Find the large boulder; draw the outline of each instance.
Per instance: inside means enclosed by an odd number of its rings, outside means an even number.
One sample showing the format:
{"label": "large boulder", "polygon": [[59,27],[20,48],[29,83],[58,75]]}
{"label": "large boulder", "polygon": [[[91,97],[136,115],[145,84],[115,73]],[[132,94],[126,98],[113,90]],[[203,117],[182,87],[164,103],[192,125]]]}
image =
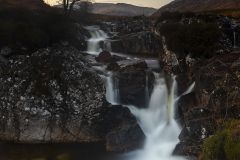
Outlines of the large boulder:
{"label": "large boulder", "polygon": [[[137,121],[126,108],[119,106],[116,109],[106,102],[104,82],[97,73],[89,68],[91,68],[79,51],[69,46],[63,46],[57,45],[50,48],[42,49],[32,54],[31,56],[21,55],[11,57],[8,64],[4,65],[0,65],[1,69],[0,76],[0,140],[5,141],[25,143],[67,143],[76,142],[80,143],[85,142],[89,143],[94,142],[109,142],[107,135],[111,134],[111,139],[115,139],[119,136],[124,137],[118,142],[125,145],[123,149],[119,146],[113,151],[124,151],[136,147],[136,143],[141,142],[143,134],[138,128]],[[127,131],[135,132],[135,139],[128,138]],[[118,143],[111,142],[110,150],[118,145]],[[117,130],[122,131],[116,135],[112,135]]]}
{"label": "large boulder", "polygon": [[49,48],[40,50],[34,53],[30,56],[15,56],[9,59],[9,63],[1,74],[0,89],[1,87],[0,96],[1,124],[0,139],[19,142],[54,142],[87,141],[93,141],[101,138],[101,134],[96,134],[96,130],[98,126],[97,121],[100,117],[99,112],[106,104],[105,97],[105,89],[101,78],[95,73],[88,70],[86,64],[83,63],[83,58],[76,49],[60,47],[58,48]]}
{"label": "large boulder", "polygon": [[107,63],[111,62],[112,56],[111,58],[111,53],[107,51],[103,51],[99,53],[99,55],[95,58],[97,62],[106,63]]}
{"label": "large boulder", "polygon": [[119,81],[119,89],[120,101],[124,104],[128,104],[136,106],[142,108],[147,106],[150,95],[153,88],[154,80],[154,76],[152,72],[148,72],[147,68],[147,64],[143,61],[135,60],[137,61],[131,60],[127,60],[123,61],[117,62],[120,67],[119,72],[118,70],[117,74]]}
{"label": "large boulder", "polygon": [[145,137],[145,136],[139,125],[138,125],[134,116],[132,115],[127,107],[117,106],[113,106],[112,108],[107,111],[105,120],[106,124],[106,125],[103,126],[111,126],[111,131],[108,132],[106,136],[106,146],[108,151],[114,151],[112,152],[120,151],[124,152],[136,149],[137,148],[142,147]]}

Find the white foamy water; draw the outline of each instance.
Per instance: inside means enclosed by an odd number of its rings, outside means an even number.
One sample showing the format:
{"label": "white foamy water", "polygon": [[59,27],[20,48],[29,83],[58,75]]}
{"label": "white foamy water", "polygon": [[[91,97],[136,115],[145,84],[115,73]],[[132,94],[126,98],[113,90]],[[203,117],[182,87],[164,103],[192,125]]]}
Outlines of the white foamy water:
{"label": "white foamy water", "polygon": [[116,79],[114,79],[113,73],[109,72],[108,76],[106,78],[106,98],[108,102],[114,105],[120,104],[119,103],[119,95],[118,80]]}
{"label": "white foamy water", "polygon": [[233,48],[237,48],[236,41],[236,32],[234,30],[233,35]]}
{"label": "white foamy water", "polygon": [[177,143],[179,142],[178,137],[181,131],[177,123],[174,118],[175,108],[175,104],[177,97],[176,92],[177,86],[174,76],[172,79],[171,88],[169,92],[164,78],[156,74],[155,86],[151,96],[148,108],[144,109],[140,109],[136,107],[132,106],[128,106],[131,111],[138,121],[142,129],[146,136],[146,141],[143,149],[127,154],[127,160],[184,160],[184,157],[173,156],[172,153]]}
{"label": "white foamy water", "polygon": [[88,45],[87,52],[89,54],[97,55],[104,50],[111,51],[111,42],[107,40],[109,38],[107,34],[102,30],[99,27],[95,26],[87,26],[89,27],[85,27],[89,32],[91,36],[91,38],[87,40]]}
{"label": "white foamy water", "polygon": [[[160,74],[155,73],[155,81],[154,88],[151,94],[150,99],[146,95],[145,99],[150,102],[149,103],[147,108],[141,109],[134,106],[127,106],[131,112],[136,118],[146,137],[146,141],[143,149],[131,152],[127,154],[122,158],[125,160],[185,160],[185,157],[174,156],[171,154],[179,141],[178,137],[180,133],[180,128],[174,118],[176,103],[179,98],[181,98],[176,96],[177,90],[177,84],[174,76],[170,82],[170,89],[168,90],[167,84],[164,77],[161,77]],[[105,42],[108,37],[103,31],[96,27],[87,27],[92,37],[88,41],[88,48],[87,53],[91,54],[98,55],[103,49],[100,44],[104,42],[106,47],[107,51],[111,51],[111,43],[106,44]],[[115,105],[120,104],[119,89],[118,80],[114,77],[114,73],[103,70],[106,74],[101,76],[105,79],[106,85],[106,98],[108,102]],[[153,59],[145,60],[149,68],[154,69],[159,68],[159,62]],[[195,84],[192,84],[186,92],[181,95],[189,94],[193,89]],[[146,85],[145,92],[149,95],[148,82],[148,75],[146,78]],[[128,57],[128,60],[133,60],[133,58]]]}

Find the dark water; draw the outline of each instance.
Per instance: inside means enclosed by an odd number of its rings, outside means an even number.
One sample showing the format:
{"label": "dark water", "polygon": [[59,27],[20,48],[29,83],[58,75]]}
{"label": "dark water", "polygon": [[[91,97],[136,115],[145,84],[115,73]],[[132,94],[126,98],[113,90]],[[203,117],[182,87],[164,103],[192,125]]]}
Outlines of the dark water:
{"label": "dark water", "polygon": [[105,151],[105,149],[104,145],[100,144],[46,144],[34,144],[36,145],[28,144],[17,144],[1,143],[0,146],[0,160],[119,160],[120,158],[121,157],[116,154],[110,153]]}

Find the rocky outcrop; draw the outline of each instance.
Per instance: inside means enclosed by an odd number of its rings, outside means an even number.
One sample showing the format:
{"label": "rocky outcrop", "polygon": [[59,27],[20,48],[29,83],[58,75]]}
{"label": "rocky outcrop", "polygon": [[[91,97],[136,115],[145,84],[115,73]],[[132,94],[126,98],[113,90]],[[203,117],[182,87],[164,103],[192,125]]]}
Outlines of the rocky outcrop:
{"label": "rocky outcrop", "polygon": [[121,39],[123,44],[124,50],[125,48],[126,53],[136,55],[149,56],[153,56],[158,57],[159,54],[163,53],[162,40],[152,32],[140,32],[131,34],[121,37]]}
{"label": "rocky outcrop", "polygon": [[[119,106],[114,108],[106,102],[105,93],[105,89],[103,81],[91,68],[88,63],[79,51],[69,46],[63,46],[57,45],[50,48],[42,49],[34,53],[30,56],[24,55],[13,56],[8,59],[8,63],[0,63],[0,120],[0,140],[5,141],[25,143],[58,143],[85,142],[89,143],[94,142],[106,142],[107,148],[112,151],[126,151],[139,146],[144,135],[139,128],[135,119],[126,108]],[[128,137],[128,132],[133,135]],[[118,147],[119,143],[124,145]]]}
{"label": "rocky outcrop", "polygon": [[176,154],[180,154],[197,157],[201,152],[201,147],[202,143],[206,138],[215,133],[215,132],[221,124],[223,122],[229,119],[239,119],[240,107],[240,100],[239,102],[240,94],[240,76],[239,72],[240,64],[240,53],[232,53],[224,55],[217,56],[205,62],[197,64],[195,70],[193,74],[196,84],[194,92],[181,97],[178,103],[179,105],[179,113],[183,119],[183,125],[184,127],[180,136],[180,143],[177,147],[175,151]]}
{"label": "rocky outcrop", "polygon": [[147,65],[144,61],[124,60],[126,61],[121,61],[117,64],[121,67],[117,74],[119,81],[119,89],[120,101],[124,104],[128,104],[136,106],[142,108],[142,107],[146,107],[148,104],[148,100],[150,96],[151,92],[153,88],[154,76],[152,72],[148,72],[147,69]]}
{"label": "rocky outcrop", "polygon": [[6,140],[24,142],[57,142],[98,140],[100,136],[94,133],[96,128],[94,121],[100,118],[99,111],[106,105],[105,98],[105,90],[101,78],[98,77],[96,73],[90,71],[86,68],[82,57],[77,50],[66,48],[47,48],[34,53],[32,56],[16,56],[9,59],[9,63],[3,69],[1,75],[1,98],[1,139]]}

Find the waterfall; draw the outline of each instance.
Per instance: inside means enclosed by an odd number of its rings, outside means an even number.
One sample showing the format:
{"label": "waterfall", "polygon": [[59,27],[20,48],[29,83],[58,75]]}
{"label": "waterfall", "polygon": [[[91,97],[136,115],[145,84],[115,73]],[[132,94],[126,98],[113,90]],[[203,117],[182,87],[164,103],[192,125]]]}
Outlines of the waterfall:
{"label": "waterfall", "polygon": [[170,91],[168,91],[167,86],[165,79],[158,74],[155,74],[155,79],[156,77],[154,88],[151,96],[150,101],[148,108],[144,109],[140,109],[136,107],[132,106],[128,106],[132,113],[137,119],[142,129],[146,136],[146,140],[144,148],[141,150],[133,152],[127,155],[127,160],[185,160],[181,157],[173,156],[172,153],[177,143],[179,142],[178,137],[181,131],[177,123],[174,118],[175,108],[175,104],[177,97],[176,95],[177,85],[176,81],[174,77],[172,77],[172,81]]}
{"label": "waterfall", "polygon": [[[181,131],[177,123],[174,118],[175,110],[175,105],[177,101],[180,97],[177,97],[177,84],[174,76],[170,77],[170,82],[166,82],[166,80],[161,74],[153,72],[155,76],[155,82],[153,90],[149,98],[149,78],[147,73],[146,77],[145,92],[146,97],[145,97],[148,108],[140,108],[133,106],[125,106],[130,109],[131,113],[135,116],[146,137],[146,141],[143,149],[132,152],[127,154],[125,158],[128,160],[184,160],[184,157],[173,156],[172,153],[175,147],[179,141],[178,137]],[[88,41],[88,49],[87,53],[97,55],[102,49],[99,43],[104,42],[104,46],[110,51],[111,47],[111,42],[107,40],[107,34],[102,31],[98,28],[94,27],[88,27],[91,37]],[[106,98],[108,102],[114,105],[122,103],[119,100],[119,90],[118,79],[114,76],[114,72],[108,72],[104,69],[101,71],[105,73],[103,77],[106,83]],[[147,64],[150,69],[159,69],[159,62],[156,60],[147,59],[149,60],[145,60]],[[183,95],[191,92],[195,85],[193,84]],[[153,71],[149,70],[148,73]]]}
{"label": "waterfall", "polygon": [[109,72],[108,76],[106,78],[106,97],[107,101],[113,105],[115,105],[119,104],[119,94],[118,81],[115,77],[114,79],[114,76],[112,72]]}
{"label": "waterfall", "polygon": [[87,26],[89,27],[85,27],[89,32],[91,36],[91,38],[87,40],[88,45],[87,52],[89,54],[97,55],[104,50],[109,51],[111,51],[111,42],[107,40],[109,38],[107,34],[98,27],[96,26]]}
{"label": "waterfall", "polygon": [[233,35],[233,48],[237,48],[236,41],[236,32],[234,30]]}
{"label": "waterfall", "polygon": [[148,75],[148,71],[146,71],[146,76],[145,89],[145,104],[148,105],[149,101],[149,80],[147,79],[149,79]]}

